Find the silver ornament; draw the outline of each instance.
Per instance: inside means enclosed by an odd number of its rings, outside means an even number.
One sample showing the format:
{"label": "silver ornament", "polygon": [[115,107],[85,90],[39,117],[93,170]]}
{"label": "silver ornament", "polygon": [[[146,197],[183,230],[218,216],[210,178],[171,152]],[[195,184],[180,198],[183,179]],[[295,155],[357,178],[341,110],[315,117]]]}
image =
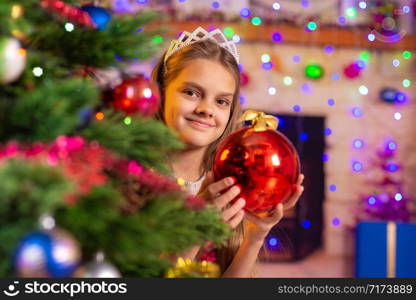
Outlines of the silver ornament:
{"label": "silver ornament", "polygon": [[117,268],[111,264],[106,261],[105,260],[104,254],[102,252],[98,252],[96,255],[94,260],[83,267],[83,270],[80,277],[87,278],[119,278],[122,276],[121,275]]}
{"label": "silver ornament", "polygon": [[26,65],[26,50],[21,47],[20,43],[17,39],[8,37],[0,37],[0,84],[6,84],[11,82],[19,78],[23,71]]}

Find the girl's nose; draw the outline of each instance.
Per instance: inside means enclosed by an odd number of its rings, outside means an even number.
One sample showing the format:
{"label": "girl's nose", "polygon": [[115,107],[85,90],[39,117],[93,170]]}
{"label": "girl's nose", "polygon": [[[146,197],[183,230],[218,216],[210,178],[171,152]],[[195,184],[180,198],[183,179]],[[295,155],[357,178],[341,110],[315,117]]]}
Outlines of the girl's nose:
{"label": "girl's nose", "polygon": [[197,114],[204,115],[210,117],[212,117],[214,113],[212,106],[207,100],[201,100],[195,110]]}

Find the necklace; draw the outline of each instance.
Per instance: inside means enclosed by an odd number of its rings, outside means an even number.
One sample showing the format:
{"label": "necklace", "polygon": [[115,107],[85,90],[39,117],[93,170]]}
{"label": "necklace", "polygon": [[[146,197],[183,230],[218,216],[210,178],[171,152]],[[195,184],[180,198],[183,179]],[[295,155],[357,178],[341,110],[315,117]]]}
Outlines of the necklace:
{"label": "necklace", "polygon": [[195,181],[187,181],[180,177],[175,177],[179,185],[184,186],[191,186],[199,184],[205,176],[205,172],[203,172],[199,178]]}

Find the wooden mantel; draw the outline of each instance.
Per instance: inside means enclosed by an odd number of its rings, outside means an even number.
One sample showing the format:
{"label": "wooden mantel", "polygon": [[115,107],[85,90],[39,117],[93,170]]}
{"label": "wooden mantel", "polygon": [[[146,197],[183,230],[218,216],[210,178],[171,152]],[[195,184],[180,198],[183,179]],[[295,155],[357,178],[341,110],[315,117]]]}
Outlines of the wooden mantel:
{"label": "wooden mantel", "polygon": [[164,27],[169,35],[176,37],[181,31],[192,31],[199,26],[206,28],[215,27],[223,28],[228,27],[232,27],[235,33],[239,35],[244,42],[272,42],[272,33],[279,32],[282,36],[282,43],[323,46],[326,45],[331,45],[335,47],[356,48],[363,48],[385,50],[409,50],[416,49],[416,35],[404,35],[399,41],[392,43],[380,41],[377,39],[371,43],[366,36],[371,32],[367,30],[355,28],[323,27],[311,32],[307,32],[302,28],[284,24],[269,25],[263,24],[260,26],[255,26],[248,22],[236,22],[238,23],[224,22],[190,21],[173,21],[158,23],[156,27]]}

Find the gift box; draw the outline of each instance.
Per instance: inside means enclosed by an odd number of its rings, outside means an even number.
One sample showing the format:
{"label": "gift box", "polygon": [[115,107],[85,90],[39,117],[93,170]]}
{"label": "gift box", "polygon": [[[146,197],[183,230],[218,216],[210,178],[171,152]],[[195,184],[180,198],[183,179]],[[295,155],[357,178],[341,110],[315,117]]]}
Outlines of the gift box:
{"label": "gift box", "polygon": [[416,223],[375,222],[362,222],[357,225],[356,240],[356,265],[355,272],[356,277],[397,277],[416,278]]}

